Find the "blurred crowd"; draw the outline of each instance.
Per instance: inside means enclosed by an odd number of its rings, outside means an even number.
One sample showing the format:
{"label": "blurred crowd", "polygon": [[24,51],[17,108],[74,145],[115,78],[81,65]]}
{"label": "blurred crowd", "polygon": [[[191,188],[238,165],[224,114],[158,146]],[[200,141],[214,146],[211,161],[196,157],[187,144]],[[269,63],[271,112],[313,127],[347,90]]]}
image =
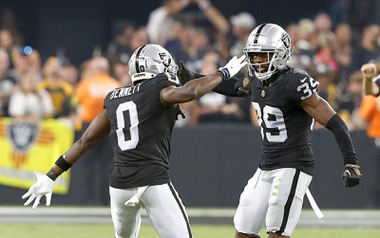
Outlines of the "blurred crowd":
{"label": "blurred crowd", "polygon": [[[102,49],[95,47],[92,55],[80,65],[74,65],[64,56],[59,54],[53,55],[42,61],[39,51],[32,46],[26,46],[12,20],[2,20],[0,31],[0,116],[33,121],[49,118],[58,118],[66,121],[79,131],[84,125],[89,123],[102,109],[104,96],[114,88],[131,83],[128,73],[128,62],[132,52],[142,45],[148,43],[156,43],[165,46],[177,61],[182,60],[189,69],[204,74],[213,73],[231,57],[242,55],[242,50],[251,31],[262,22],[257,22],[253,12],[242,12],[227,19],[209,0],[164,0],[147,18],[147,25],[136,25],[132,19],[120,19],[112,27],[113,37],[107,46]],[[369,61],[380,62],[380,23],[366,25],[359,29],[353,29],[347,22],[333,22],[331,17],[325,12],[320,12],[315,16],[299,20],[284,27],[291,37],[293,52],[289,66],[303,68],[316,80],[320,82],[319,94],[328,101],[347,123],[350,129],[366,129],[366,122],[359,113],[362,102],[362,76],[360,70],[361,66]],[[248,98],[231,98],[215,93],[209,93],[200,99],[181,105],[187,118],[178,121],[178,126],[186,126],[204,123],[240,123],[257,124],[256,119]],[[238,77],[244,77],[244,69]],[[8,18],[17,17],[9,13]]]}

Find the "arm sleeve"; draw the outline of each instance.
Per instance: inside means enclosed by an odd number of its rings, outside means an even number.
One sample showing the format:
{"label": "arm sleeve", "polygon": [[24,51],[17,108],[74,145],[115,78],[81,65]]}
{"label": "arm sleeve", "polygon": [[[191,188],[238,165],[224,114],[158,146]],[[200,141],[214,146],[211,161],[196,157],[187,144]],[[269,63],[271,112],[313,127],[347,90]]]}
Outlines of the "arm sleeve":
{"label": "arm sleeve", "polygon": [[[240,79],[233,77],[228,80],[224,80],[211,91],[227,96],[236,97],[243,97],[247,95],[248,94],[243,94],[239,93],[239,88],[241,88],[243,83],[243,79]],[[195,79],[203,77],[205,76],[194,72],[194,79]]]}
{"label": "arm sleeve", "polygon": [[356,153],[354,149],[353,143],[347,127],[343,120],[340,118],[338,114],[335,114],[329,121],[326,126],[326,128],[330,130],[334,135],[337,143],[343,156],[344,162],[344,164],[357,164],[357,157]]}
{"label": "arm sleeve", "polygon": [[227,96],[237,97],[241,95],[238,94],[238,90],[239,84],[242,85],[242,80],[241,80],[234,78],[230,78],[232,79],[222,81],[222,82],[213,89],[214,92]]}

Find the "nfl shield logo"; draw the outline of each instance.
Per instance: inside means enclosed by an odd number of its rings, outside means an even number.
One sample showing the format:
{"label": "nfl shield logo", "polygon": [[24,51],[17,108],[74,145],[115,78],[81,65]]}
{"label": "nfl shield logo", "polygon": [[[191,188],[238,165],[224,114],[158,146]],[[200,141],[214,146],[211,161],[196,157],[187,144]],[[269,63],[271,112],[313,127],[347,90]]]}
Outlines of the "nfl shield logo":
{"label": "nfl shield logo", "polygon": [[263,96],[263,99],[266,95],[266,94],[265,90],[262,90],[260,94],[262,98]]}

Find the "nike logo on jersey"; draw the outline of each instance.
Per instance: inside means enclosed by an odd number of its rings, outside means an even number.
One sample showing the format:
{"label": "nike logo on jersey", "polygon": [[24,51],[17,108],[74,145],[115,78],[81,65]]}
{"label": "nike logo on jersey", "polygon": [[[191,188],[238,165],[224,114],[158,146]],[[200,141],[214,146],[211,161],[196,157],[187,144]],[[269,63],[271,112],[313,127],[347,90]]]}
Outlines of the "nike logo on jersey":
{"label": "nike logo on jersey", "polygon": [[304,78],[300,80],[302,84],[303,83],[306,81],[307,77]]}

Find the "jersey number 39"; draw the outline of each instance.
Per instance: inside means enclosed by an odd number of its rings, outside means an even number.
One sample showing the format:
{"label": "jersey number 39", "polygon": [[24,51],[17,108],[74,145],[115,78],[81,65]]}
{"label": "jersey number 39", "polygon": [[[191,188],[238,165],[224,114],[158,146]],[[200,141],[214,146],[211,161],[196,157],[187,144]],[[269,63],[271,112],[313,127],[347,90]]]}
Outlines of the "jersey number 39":
{"label": "jersey number 39", "polygon": [[288,138],[287,131],[282,111],[278,108],[267,105],[261,109],[259,104],[255,102],[252,102],[253,107],[255,110],[258,118],[258,122],[261,129],[260,132],[261,132],[262,140],[266,139],[270,142],[284,142]]}

